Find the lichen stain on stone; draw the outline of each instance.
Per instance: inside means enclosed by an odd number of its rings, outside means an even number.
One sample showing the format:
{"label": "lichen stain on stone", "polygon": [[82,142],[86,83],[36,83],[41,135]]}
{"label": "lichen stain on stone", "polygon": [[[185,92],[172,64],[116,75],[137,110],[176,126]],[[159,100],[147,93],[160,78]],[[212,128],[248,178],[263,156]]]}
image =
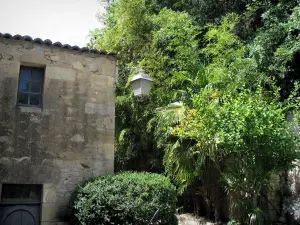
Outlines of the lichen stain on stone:
{"label": "lichen stain on stone", "polygon": [[11,166],[12,166],[12,160],[10,158],[6,157],[1,157],[0,160],[0,165]]}
{"label": "lichen stain on stone", "polygon": [[31,122],[36,123],[40,123],[41,122],[39,118],[35,117],[32,117],[30,120]]}
{"label": "lichen stain on stone", "polygon": [[46,59],[52,62],[55,62],[60,60],[60,57],[54,53],[46,51],[44,55],[45,59]]}
{"label": "lichen stain on stone", "polygon": [[9,136],[0,136],[0,144],[2,142],[10,144],[11,142]]}
{"label": "lichen stain on stone", "polygon": [[77,134],[71,138],[71,141],[74,142],[79,143],[83,143],[84,142],[84,138],[81,136],[79,135],[81,134]]}
{"label": "lichen stain on stone", "polygon": [[15,149],[12,147],[10,146],[6,148],[5,151],[9,153],[14,153]]}
{"label": "lichen stain on stone", "polygon": [[10,61],[14,60],[14,57],[11,55],[6,55],[5,58],[6,59]]}

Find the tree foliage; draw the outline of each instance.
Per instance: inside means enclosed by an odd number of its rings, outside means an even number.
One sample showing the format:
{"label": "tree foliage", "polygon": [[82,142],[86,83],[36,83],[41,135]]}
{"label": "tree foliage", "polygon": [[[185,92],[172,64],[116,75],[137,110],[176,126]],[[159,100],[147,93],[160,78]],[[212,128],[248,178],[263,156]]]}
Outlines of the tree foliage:
{"label": "tree foliage", "polygon": [[[108,6],[105,29],[95,30],[91,35],[91,46],[117,52],[119,56],[119,75],[117,88],[116,133],[116,162],[117,170],[146,170],[164,172],[173,179],[182,191],[187,187],[196,183],[202,188],[200,192],[213,206],[216,220],[223,220],[227,218],[224,208],[229,200],[231,218],[246,224],[268,224],[270,219],[267,212],[269,205],[270,180],[275,176],[292,167],[294,160],[299,158],[298,145],[299,138],[291,127],[298,123],[299,95],[298,87],[300,54],[299,34],[300,9],[296,0],[273,1],[269,0],[243,1],[214,1],[204,0],[196,1],[116,0]],[[150,96],[144,102],[134,98],[129,86],[131,77],[136,71],[130,68],[135,66],[143,66],[145,72],[152,76],[153,82]],[[286,120],[286,114],[294,109],[295,120],[291,123]]]}
{"label": "tree foliage", "polygon": [[[182,98],[182,93],[171,91],[180,89],[181,85],[179,76],[195,76],[197,72],[197,65],[199,61],[199,53],[197,35],[200,33],[192,18],[187,13],[181,12],[176,12],[169,9],[163,9],[157,14],[146,6],[143,1],[139,0],[125,1],[121,0],[111,4],[108,11],[107,26],[103,32],[104,35],[99,34],[99,30],[96,30],[93,35],[92,44],[96,47],[115,51],[121,56],[119,62],[119,78],[118,80],[116,108],[117,115],[116,144],[117,148],[116,157],[116,162],[117,168],[122,170],[127,169],[159,171],[163,172],[162,163],[163,151],[157,146],[157,142],[154,137],[153,132],[156,123],[153,119],[155,118],[155,108],[161,105],[167,104],[171,100]],[[140,102],[133,97],[129,87],[129,81],[132,73],[137,71],[125,69],[137,65],[144,66],[146,72],[150,73],[154,79],[153,86],[153,91],[151,97],[144,102]]]}

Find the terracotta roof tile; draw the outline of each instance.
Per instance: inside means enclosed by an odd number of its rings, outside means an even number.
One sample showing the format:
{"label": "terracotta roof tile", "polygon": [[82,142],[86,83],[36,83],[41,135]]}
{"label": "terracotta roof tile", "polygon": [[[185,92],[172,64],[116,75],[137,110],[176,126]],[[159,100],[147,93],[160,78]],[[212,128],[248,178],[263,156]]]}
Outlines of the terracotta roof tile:
{"label": "terracotta roof tile", "polygon": [[0,33],[0,37],[8,39],[18,40],[22,40],[39,44],[44,44],[49,46],[53,46],[67,49],[82,52],[90,52],[95,54],[106,55],[110,55],[115,56],[115,53],[109,52],[103,51],[105,50],[90,49],[86,47],[83,47],[81,48],[75,45],[76,46],[71,46],[68,44],[63,44],[59,42],[52,43],[52,41],[48,39],[43,40],[40,38],[36,38],[34,39],[28,35],[22,36],[18,34],[13,36],[12,35],[8,33],[3,33],[5,34]]}

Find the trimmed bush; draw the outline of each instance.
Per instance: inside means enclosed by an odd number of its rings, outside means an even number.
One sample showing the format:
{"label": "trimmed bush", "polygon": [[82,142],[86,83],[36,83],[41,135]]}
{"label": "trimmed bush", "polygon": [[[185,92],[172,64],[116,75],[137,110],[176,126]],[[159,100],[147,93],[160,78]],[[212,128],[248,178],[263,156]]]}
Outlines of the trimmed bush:
{"label": "trimmed bush", "polygon": [[104,177],[100,177],[90,182],[86,183],[83,187],[79,187],[76,194],[73,207],[75,220],[78,224],[87,225],[108,225],[112,224],[117,225],[147,225],[158,208],[159,211],[152,224],[167,225],[178,225],[175,215],[176,205],[176,189],[165,176],[153,173],[139,172],[122,172],[122,173],[111,175]]}

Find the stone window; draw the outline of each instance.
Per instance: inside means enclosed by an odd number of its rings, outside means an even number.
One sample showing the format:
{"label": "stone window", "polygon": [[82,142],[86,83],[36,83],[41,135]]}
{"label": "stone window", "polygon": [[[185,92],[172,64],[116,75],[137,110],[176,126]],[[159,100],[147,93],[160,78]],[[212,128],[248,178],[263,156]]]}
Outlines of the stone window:
{"label": "stone window", "polygon": [[44,79],[44,68],[29,67],[25,66],[21,66],[20,71],[18,90],[18,96],[17,105],[24,106],[37,107],[41,108],[42,106],[43,81]]}

